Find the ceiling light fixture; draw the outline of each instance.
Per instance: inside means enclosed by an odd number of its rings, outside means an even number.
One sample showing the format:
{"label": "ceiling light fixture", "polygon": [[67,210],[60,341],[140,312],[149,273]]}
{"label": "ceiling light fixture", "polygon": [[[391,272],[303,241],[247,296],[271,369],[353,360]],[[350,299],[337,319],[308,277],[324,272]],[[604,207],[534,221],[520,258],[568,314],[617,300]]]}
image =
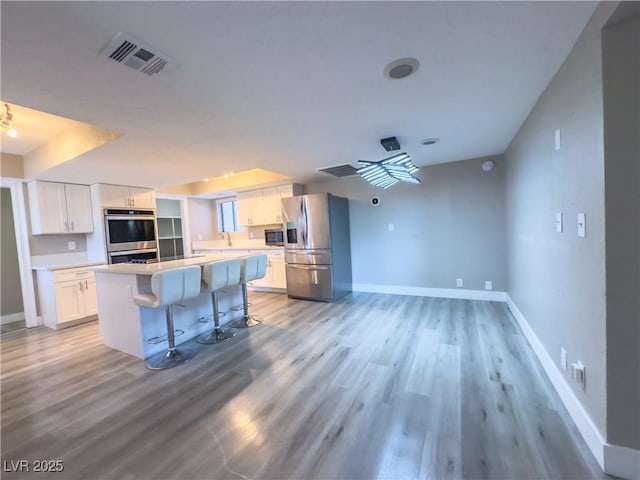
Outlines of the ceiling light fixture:
{"label": "ceiling light fixture", "polygon": [[372,161],[358,160],[364,166],[357,171],[366,181],[377,187],[387,189],[399,181],[416,184],[420,184],[420,179],[416,178],[412,174],[418,171],[418,167],[415,166],[407,153],[401,153],[380,161]]}
{"label": "ceiling light fixture", "polygon": [[400,58],[388,64],[384,69],[384,75],[390,79],[394,80],[401,79],[405,78],[414,73],[418,70],[419,62],[414,58]]}
{"label": "ceiling light fixture", "polygon": [[0,117],[0,129],[8,135],[12,137],[18,136],[19,132],[12,127],[13,121],[13,116],[10,111],[9,105],[5,103],[5,108],[6,112]]}

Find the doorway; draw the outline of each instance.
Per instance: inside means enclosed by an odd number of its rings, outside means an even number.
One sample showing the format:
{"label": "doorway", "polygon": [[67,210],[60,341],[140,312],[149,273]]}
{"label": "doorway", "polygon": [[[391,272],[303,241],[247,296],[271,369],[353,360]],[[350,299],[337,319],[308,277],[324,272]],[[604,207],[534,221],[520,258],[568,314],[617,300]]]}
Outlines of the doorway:
{"label": "doorway", "polygon": [[25,318],[17,247],[13,208],[10,188],[1,187],[0,192],[0,250],[0,335],[25,328]]}

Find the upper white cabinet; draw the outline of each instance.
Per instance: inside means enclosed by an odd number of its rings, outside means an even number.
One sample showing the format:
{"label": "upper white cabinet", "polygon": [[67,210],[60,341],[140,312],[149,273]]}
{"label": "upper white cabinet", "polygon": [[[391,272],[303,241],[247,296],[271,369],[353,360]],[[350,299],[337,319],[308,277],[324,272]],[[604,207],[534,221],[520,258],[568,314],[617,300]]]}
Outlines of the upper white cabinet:
{"label": "upper white cabinet", "polygon": [[302,193],[302,186],[291,184],[287,185],[267,188],[238,193],[237,198],[238,219],[240,225],[245,226],[265,225],[282,223],[281,203],[281,199],[298,195]]}
{"label": "upper white cabinet", "polygon": [[243,226],[260,225],[265,224],[262,197],[262,190],[255,190],[239,193],[237,196],[237,211],[239,224]]}
{"label": "upper white cabinet", "polygon": [[38,181],[28,182],[29,207],[32,231],[33,235],[48,234],[89,233],[93,231],[90,188],[86,185],[67,184],[61,183]]}
{"label": "upper white cabinet", "polygon": [[104,207],[125,208],[148,209],[155,209],[155,194],[153,190],[144,188],[104,184],[98,184],[98,194],[100,206]]}

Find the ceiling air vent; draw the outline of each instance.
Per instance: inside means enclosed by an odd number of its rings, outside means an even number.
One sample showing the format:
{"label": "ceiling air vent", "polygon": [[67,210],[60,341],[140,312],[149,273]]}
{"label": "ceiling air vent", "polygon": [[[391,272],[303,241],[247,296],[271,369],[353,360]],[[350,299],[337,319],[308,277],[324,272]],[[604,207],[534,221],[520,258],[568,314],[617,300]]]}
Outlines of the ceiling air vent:
{"label": "ceiling air vent", "polygon": [[133,37],[120,32],[113,37],[113,38],[101,54],[113,60],[150,76],[159,72],[165,68],[169,62],[169,58],[161,53],[156,49],[144,44]]}
{"label": "ceiling air vent", "polygon": [[318,170],[332,175],[338,177],[344,177],[351,176],[356,174],[358,169],[349,164],[344,164],[346,165],[341,165],[324,168],[318,169]]}

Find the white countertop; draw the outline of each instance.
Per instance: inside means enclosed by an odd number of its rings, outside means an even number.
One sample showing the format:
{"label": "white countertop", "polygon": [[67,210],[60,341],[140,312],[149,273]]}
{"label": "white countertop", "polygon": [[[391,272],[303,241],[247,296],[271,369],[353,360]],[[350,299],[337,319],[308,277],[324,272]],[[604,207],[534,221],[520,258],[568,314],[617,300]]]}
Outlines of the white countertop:
{"label": "white countertop", "polygon": [[68,269],[87,267],[91,267],[99,265],[105,265],[101,262],[84,262],[86,263],[66,264],[59,265],[39,266],[32,266],[32,270],[49,271],[54,271]]}
{"label": "white countertop", "polygon": [[248,255],[245,253],[238,253],[230,252],[228,253],[214,254],[196,255],[186,258],[178,260],[163,261],[155,263],[145,264],[138,264],[126,263],[96,266],[89,268],[97,273],[132,274],[139,275],[151,275],[157,272],[187,266],[203,265],[208,263],[231,258],[242,258]]}
{"label": "white countertop", "polygon": [[277,247],[265,245],[264,240],[262,239],[234,239],[231,246],[228,245],[226,240],[198,241],[192,241],[192,249],[200,251],[207,250],[252,250],[266,250],[283,249],[282,246]]}
{"label": "white countertop", "polygon": [[93,266],[105,264],[102,262],[90,262],[88,261],[86,252],[78,252],[76,253],[55,254],[47,255],[39,255],[31,257],[31,266],[32,270],[43,271],[52,271]]}

